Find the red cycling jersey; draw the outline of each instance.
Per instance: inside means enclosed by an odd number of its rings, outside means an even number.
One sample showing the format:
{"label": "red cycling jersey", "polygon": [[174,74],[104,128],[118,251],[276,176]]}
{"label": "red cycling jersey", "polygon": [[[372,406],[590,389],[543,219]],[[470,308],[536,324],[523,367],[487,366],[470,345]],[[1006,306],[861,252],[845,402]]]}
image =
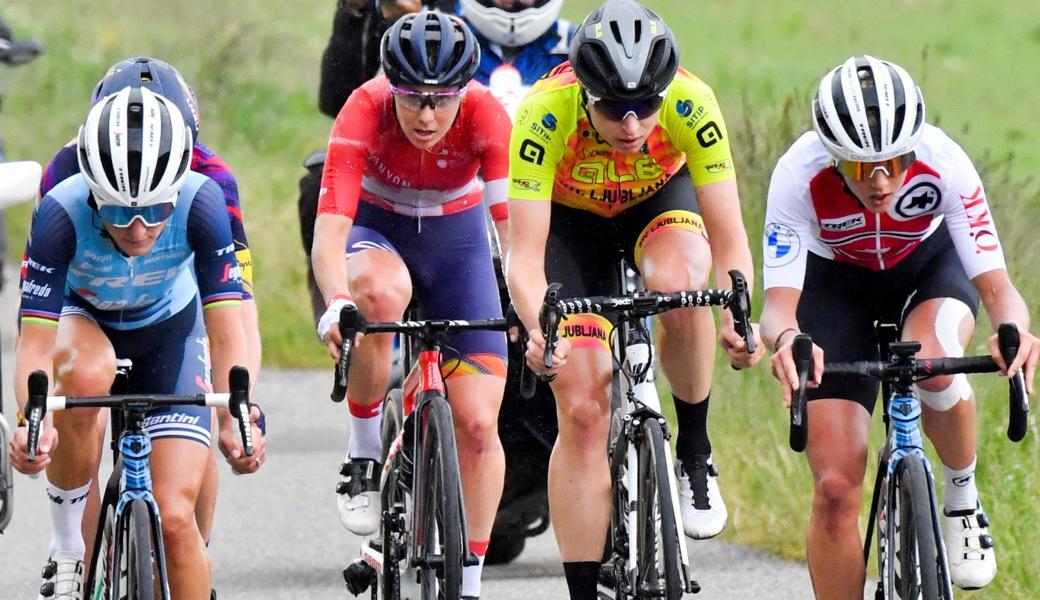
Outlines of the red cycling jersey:
{"label": "red cycling jersey", "polygon": [[[455,121],[443,139],[428,150],[418,149],[407,139],[399,124],[387,79],[382,76],[370,80],[353,92],[337,116],[330,137],[319,197],[318,214],[337,214],[354,218],[359,199],[400,214],[424,217],[455,213],[477,205],[486,198],[495,221],[507,218],[507,197],[508,152],[511,124],[503,108],[484,86],[474,81],[468,84]],[[478,169],[485,180],[483,193],[477,177]]]}

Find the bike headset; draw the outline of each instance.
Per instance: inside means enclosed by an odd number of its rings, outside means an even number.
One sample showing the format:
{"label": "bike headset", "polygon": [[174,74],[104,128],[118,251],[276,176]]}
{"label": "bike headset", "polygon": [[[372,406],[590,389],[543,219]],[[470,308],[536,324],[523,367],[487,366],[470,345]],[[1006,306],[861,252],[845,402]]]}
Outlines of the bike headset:
{"label": "bike headset", "polygon": [[476,31],[493,43],[509,48],[519,47],[529,44],[542,36],[556,22],[563,4],[563,0],[537,0],[529,6],[517,0],[511,3],[511,8],[504,8],[496,4],[495,0],[461,0],[462,13],[465,18]]}
{"label": "bike headset", "polygon": [[92,95],[91,107],[103,98],[119,91],[126,87],[142,87],[171,101],[178,109],[192,133],[193,140],[197,140],[200,121],[200,111],[195,94],[177,69],[162,60],[144,56],[128,58],[112,65],[103,77],[96,85]]}
{"label": "bike headset", "polygon": [[826,74],[820,82],[816,97],[812,102],[812,118],[814,128],[829,154],[838,161],[873,163],[910,155],[922,134],[925,117],[925,107],[921,90],[903,68],[887,61],[865,55],[850,58]]}
{"label": "bike headset", "polygon": [[143,87],[127,87],[103,98],[92,107],[84,124],[80,127],[77,144],[77,156],[80,170],[92,194],[90,201],[102,219],[118,227],[128,227],[136,218],[150,226],[158,225],[174,212],[179,191],[184,182],[191,164],[193,139],[191,131],[174,102]]}
{"label": "bike headset", "polygon": [[569,57],[572,68],[583,92],[583,106],[598,104],[597,109],[614,120],[620,120],[631,111],[641,120],[658,110],[678,68],[678,53],[676,41],[670,29],[657,14],[633,0],[608,0],[604,5],[590,13],[578,28],[571,42]]}
{"label": "bike headset", "polygon": [[480,48],[472,31],[460,18],[425,8],[419,12],[407,15],[396,21],[385,33],[381,42],[381,63],[391,86],[410,88],[421,85],[464,88],[476,73],[480,60]]}

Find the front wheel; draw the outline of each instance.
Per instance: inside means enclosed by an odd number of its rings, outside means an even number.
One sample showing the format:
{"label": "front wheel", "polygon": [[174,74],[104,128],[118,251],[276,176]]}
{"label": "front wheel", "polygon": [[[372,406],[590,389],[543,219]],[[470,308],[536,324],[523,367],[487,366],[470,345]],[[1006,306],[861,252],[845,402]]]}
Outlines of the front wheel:
{"label": "front wheel", "polygon": [[639,493],[636,506],[637,520],[636,544],[638,549],[636,587],[638,598],[665,598],[669,600],[679,600],[683,595],[681,550],[679,545],[685,542],[679,534],[666,452],[668,451],[660,423],[655,419],[646,419],[642,425],[637,441],[638,477]]}
{"label": "front wheel", "polygon": [[425,475],[422,490],[417,490],[415,509],[419,512],[420,530],[415,533],[418,545],[421,593],[422,600],[460,600],[460,594],[465,541],[463,537],[464,512],[461,497],[461,487],[455,438],[450,408],[444,397],[437,397],[427,404],[422,445],[422,471]]}
{"label": "front wheel", "polygon": [[907,599],[938,600],[944,597],[940,593],[945,587],[940,584],[940,578],[942,557],[937,547],[933,518],[935,507],[929,491],[928,473],[921,458],[913,455],[909,455],[901,459],[895,471],[894,488],[889,496],[894,501],[888,508],[888,516],[892,521],[888,528],[891,560],[887,565],[889,598]]}
{"label": "front wheel", "polygon": [[[158,545],[153,535],[153,525],[148,504],[142,499],[132,500],[127,509],[126,521],[128,525],[126,530],[127,582],[127,597],[132,600],[154,600],[156,596],[157,549]],[[159,523],[154,523],[156,529]]]}

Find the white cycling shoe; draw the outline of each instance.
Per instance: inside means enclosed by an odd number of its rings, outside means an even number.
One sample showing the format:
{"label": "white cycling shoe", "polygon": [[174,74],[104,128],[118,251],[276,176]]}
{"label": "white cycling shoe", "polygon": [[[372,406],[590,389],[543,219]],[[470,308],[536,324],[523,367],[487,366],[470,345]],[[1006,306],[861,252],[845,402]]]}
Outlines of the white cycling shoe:
{"label": "white cycling shoe", "polygon": [[377,461],[370,459],[351,459],[341,465],[340,472],[342,479],[337,485],[337,505],[340,522],[351,532],[360,536],[373,535],[379,529],[380,515],[379,478],[381,468]]}
{"label": "white cycling shoe", "polygon": [[82,582],[84,565],[79,556],[58,556],[49,559],[41,574],[43,580],[37,600],[83,600]]}
{"label": "white cycling shoe", "polygon": [[950,579],[956,586],[966,590],[980,589],[992,581],[997,569],[993,540],[988,531],[989,520],[979,504],[975,510],[944,511],[943,516],[944,538],[950,571]]}
{"label": "white cycling shoe", "polygon": [[706,539],[714,537],[723,531],[727,521],[728,513],[720,492],[717,480],[719,472],[717,468],[712,462],[711,455],[694,455],[692,461],[687,464],[680,460],[676,460],[677,479],[679,480],[679,497],[683,525],[686,536],[695,539]]}

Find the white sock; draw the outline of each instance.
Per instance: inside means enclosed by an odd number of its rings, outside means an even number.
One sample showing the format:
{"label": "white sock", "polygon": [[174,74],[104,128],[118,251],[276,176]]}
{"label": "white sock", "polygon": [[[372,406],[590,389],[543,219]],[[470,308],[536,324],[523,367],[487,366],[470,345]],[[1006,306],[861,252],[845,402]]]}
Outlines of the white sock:
{"label": "white sock", "polygon": [[482,570],[485,559],[484,554],[477,554],[479,564],[472,566],[467,566],[463,567],[461,593],[461,597],[468,597],[479,598],[481,590],[481,582]]}
{"label": "white sock", "polygon": [[355,404],[348,399],[348,408],[350,412],[351,429],[347,455],[352,458],[366,458],[379,461],[381,455],[381,402],[368,406]]}
{"label": "white sock", "polygon": [[978,503],[978,494],[975,477],[977,457],[972,460],[970,465],[963,469],[955,470],[943,465],[943,470],[945,479],[943,493],[944,509],[948,512],[975,509]]}
{"label": "white sock", "polygon": [[52,526],[52,537],[49,556],[53,559],[59,556],[73,556],[82,559],[85,553],[85,545],[82,535],[82,521],[88,494],[91,486],[90,481],[84,486],[71,490],[61,490],[48,481],[46,489],[48,494]]}

